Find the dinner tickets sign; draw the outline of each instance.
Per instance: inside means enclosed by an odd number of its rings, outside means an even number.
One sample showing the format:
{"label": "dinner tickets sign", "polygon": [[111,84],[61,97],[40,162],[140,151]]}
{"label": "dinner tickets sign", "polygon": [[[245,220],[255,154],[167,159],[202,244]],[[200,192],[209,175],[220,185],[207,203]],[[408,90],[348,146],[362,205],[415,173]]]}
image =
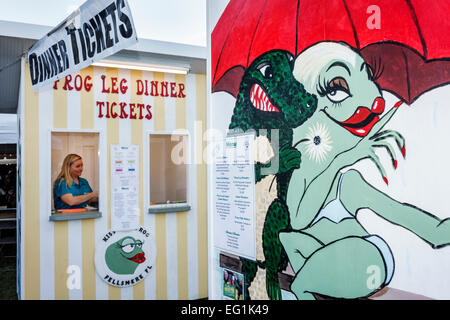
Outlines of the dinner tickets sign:
{"label": "dinner tickets sign", "polygon": [[28,52],[28,61],[33,89],[36,89],[48,83],[54,83],[54,81],[74,72],[88,66],[93,62],[108,56],[137,42],[137,38],[130,8],[126,0],[89,0],[60,24],[34,45]]}

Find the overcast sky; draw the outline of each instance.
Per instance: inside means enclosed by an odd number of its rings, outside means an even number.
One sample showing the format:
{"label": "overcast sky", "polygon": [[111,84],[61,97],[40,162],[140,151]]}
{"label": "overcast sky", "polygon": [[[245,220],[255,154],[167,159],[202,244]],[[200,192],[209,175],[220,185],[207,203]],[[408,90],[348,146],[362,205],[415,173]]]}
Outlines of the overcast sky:
{"label": "overcast sky", "polygon": [[[182,43],[201,46],[206,46],[206,0],[127,0],[132,10],[133,17],[138,37],[150,39]],[[0,0],[1,7],[0,14],[0,20],[20,22],[51,26],[55,26],[86,1],[84,0]]]}

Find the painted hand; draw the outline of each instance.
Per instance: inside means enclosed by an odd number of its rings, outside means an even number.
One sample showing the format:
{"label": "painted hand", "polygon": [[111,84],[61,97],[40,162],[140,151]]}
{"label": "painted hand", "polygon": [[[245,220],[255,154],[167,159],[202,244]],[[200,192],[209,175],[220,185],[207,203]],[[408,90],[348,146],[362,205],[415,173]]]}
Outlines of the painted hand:
{"label": "painted hand", "polygon": [[279,168],[278,173],[284,173],[290,171],[288,170],[296,169],[300,168],[301,158],[301,153],[296,148],[290,147],[285,147],[280,150],[279,157]]}
{"label": "painted hand", "polygon": [[368,134],[362,139],[358,143],[355,147],[342,154],[348,165],[353,164],[359,160],[369,158],[373,161],[381,174],[386,184],[388,184],[388,181],[385,169],[375,152],[375,148],[385,148],[390,156],[393,167],[396,169],[398,163],[395,149],[388,138],[393,138],[398,148],[403,156],[404,158],[406,155],[405,144],[405,140],[401,134],[394,130],[388,130],[380,131],[384,126],[392,117],[398,109],[398,103],[396,106],[392,108],[376,123]]}

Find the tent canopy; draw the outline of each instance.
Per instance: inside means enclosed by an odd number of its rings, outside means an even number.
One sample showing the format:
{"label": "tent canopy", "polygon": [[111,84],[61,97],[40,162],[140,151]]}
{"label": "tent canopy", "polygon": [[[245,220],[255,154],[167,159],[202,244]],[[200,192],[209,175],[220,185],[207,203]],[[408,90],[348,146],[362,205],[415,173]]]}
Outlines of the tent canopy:
{"label": "tent canopy", "polygon": [[17,115],[15,114],[0,114],[0,144],[14,144],[18,143],[18,132]]}

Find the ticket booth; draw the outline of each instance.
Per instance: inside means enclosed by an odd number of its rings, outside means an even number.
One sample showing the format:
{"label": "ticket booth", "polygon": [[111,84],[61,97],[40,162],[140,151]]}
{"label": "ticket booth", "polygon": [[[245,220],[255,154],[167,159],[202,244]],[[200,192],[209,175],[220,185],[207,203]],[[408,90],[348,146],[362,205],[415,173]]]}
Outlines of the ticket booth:
{"label": "ticket booth", "polygon": [[[18,292],[21,299],[195,299],[207,297],[206,165],[202,162],[203,136],[206,126],[206,89],[205,58],[188,51],[193,48],[166,45],[165,52],[176,52],[178,56],[172,61],[172,54],[139,53],[153,58],[136,60],[130,50],[127,57],[90,66],[37,90],[32,90],[28,65],[23,59],[19,104],[20,152],[18,156],[19,226],[19,265]],[[76,155],[75,161],[83,161],[81,176],[90,187],[82,193],[93,195],[78,206],[61,207],[58,189],[70,155]],[[167,68],[167,65],[180,65],[180,56],[187,68]],[[154,68],[164,60],[166,69]]]}

